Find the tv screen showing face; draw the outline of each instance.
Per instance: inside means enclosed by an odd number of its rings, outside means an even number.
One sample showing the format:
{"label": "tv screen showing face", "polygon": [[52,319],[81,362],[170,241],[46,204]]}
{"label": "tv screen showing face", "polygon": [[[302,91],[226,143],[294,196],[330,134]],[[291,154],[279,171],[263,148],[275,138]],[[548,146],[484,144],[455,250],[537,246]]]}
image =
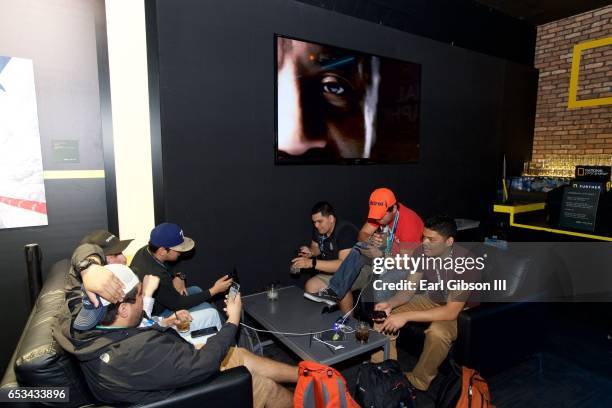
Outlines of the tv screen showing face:
{"label": "tv screen showing face", "polygon": [[343,48],[298,40],[276,34],[276,138],[275,151],[277,164],[373,163],[406,163],[418,161],[419,156],[420,88],[421,68],[420,64],[367,54]]}

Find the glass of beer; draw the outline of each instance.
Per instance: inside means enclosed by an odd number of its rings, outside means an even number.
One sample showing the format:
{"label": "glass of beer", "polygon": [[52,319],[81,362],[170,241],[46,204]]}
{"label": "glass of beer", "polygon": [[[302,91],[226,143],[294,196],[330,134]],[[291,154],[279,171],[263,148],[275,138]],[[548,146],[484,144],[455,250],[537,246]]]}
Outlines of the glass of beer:
{"label": "glass of beer", "polygon": [[190,328],[190,322],[188,318],[183,319],[179,318],[178,318],[176,322],[176,326],[178,331],[182,333],[188,332]]}
{"label": "glass of beer", "polygon": [[359,321],[356,326],[355,331],[355,336],[357,341],[358,341],[362,344],[368,343],[370,327],[368,323],[363,321]]}

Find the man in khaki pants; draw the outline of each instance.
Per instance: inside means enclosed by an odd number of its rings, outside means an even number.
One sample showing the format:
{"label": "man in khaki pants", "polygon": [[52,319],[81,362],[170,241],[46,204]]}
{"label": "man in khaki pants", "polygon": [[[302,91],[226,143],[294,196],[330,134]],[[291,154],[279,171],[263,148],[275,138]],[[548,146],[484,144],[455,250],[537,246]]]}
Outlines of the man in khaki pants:
{"label": "man in khaki pants", "polygon": [[[412,257],[421,257],[423,262],[418,272],[410,275],[409,280],[415,283],[417,288],[425,289],[425,293],[419,294],[415,291],[407,291],[399,292],[385,302],[376,304],[374,309],[386,312],[387,318],[375,322],[375,329],[390,335],[390,358],[397,360],[396,335],[399,329],[410,322],[432,322],[425,332],[425,339],[423,351],[412,371],[406,374],[407,378],[416,389],[426,391],[437,374],[438,368],[447,356],[451,345],[457,336],[457,316],[465,308],[470,291],[448,290],[448,280],[462,280],[469,283],[478,280],[480,275],[476,265],[471,271],[463,267],[457,267],[456,259],[470,257],[469,251],[454,244],[457,228],[454,219],[446,216],[435,216],[426,221],[422,241],[422,249],[415,252]],[[372,357],[372,362],[383,362],[383,352],[377,352]]]}

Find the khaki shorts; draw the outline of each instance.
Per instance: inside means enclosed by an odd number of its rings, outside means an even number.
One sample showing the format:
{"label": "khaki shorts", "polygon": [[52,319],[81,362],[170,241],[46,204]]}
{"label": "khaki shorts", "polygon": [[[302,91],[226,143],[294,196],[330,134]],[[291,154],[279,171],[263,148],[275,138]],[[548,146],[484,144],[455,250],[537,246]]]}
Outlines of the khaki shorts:
{"label": "khaki shorts", "polygon": [[[269,399],[273,399],[279,386],[272,380],[266,377],[252,373],[251,374],[252,380],[253,408],[262,408],[266,406],[266,403],[270,403]],[[231,347],[225,357],[220,366],[220,371],[244,365],[244,354],[248,352],[247,350],[237,347]]]}
{"label": "khaki shorts", "polygon": [[[360,290],[364,288],[368,283],[368,281],[372,273],[372,265],[364,265],[361,269],[359,274],[352,286],[351,290]],[[333,274],[319,273],[313,276],[324,282],[328,287]]]}

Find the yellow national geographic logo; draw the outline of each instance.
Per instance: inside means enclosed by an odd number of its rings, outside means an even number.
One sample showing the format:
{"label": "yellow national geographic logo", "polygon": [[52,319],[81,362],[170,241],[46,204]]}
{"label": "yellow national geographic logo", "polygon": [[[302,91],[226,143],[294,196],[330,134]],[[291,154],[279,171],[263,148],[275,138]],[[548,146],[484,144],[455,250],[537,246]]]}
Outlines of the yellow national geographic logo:
{"label": "yellow national geographic logo", "polygon": [[612,45],[612,37],[607,37],[599,39],[583,42],[575,45],[573,50],[571,72],[569,87],[568,105],[568,109],[612,104],[612,97],[585,99],[578,100],[577,97],[581,55],[583,51],[596,48]]}

